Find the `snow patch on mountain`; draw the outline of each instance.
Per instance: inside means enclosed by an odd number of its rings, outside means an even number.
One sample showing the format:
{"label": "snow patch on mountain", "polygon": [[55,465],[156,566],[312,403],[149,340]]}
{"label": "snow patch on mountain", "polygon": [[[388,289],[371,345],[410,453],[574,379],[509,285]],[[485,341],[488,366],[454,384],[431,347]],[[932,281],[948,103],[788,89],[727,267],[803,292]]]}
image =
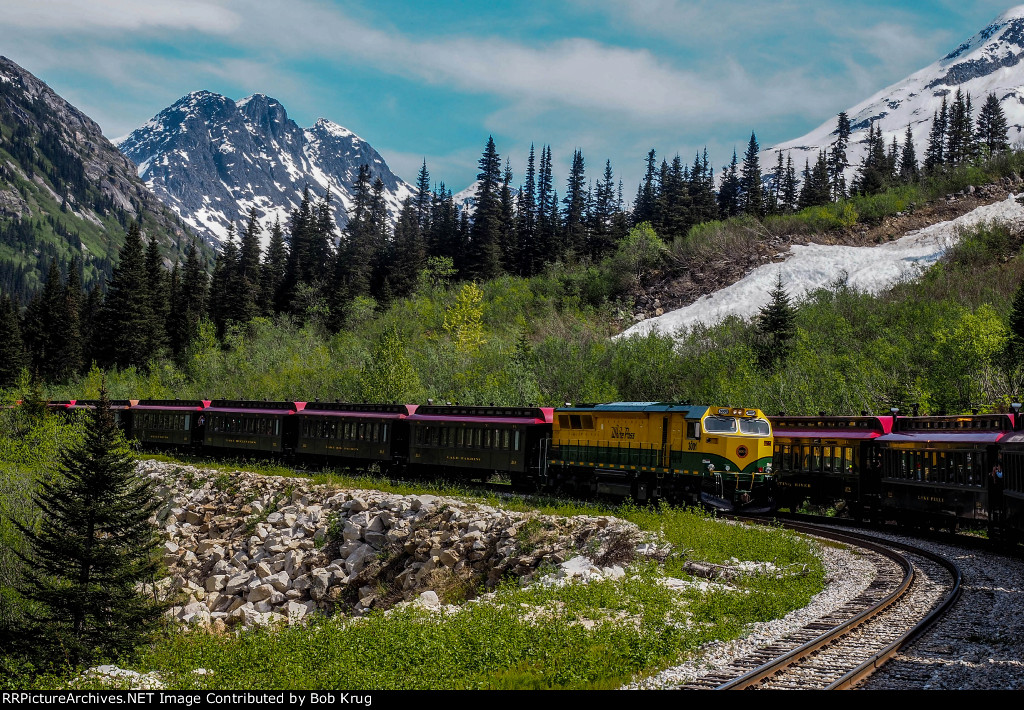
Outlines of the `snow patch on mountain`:
{"label": "snow patch on mountain", "polygon": [[652,331],[681,337],[697,325],[711,326],[732,315],[747,319],[757,314],[768,302],[777,278],[781,274],[783,286],[795,301],[818,289],[842,282],[858,290],[877,294],[900,281],[916,278],[927,268],[938,261],[947,250],[958,242],[964,231],[983,223],[1004,223],[1016,228],[1024,228],[1024,198],[1011,194],[1006,200],[977,208],[953,220],[938,223],[909,233],[898,240],[875,247],[856,247],[814,244],[792,246],[782,262],[762,265],[736,283],[699,299],[690,305],[638,323],[616,337],[644,336]]}

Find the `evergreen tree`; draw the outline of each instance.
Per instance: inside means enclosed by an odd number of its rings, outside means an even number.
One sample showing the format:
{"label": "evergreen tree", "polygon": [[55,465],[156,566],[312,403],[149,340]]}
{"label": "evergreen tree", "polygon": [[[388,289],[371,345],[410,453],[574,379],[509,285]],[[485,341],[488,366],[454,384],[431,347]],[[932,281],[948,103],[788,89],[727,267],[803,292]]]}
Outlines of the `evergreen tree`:
{"label": "evergreen tree", "polygon": [[868,195],[875,194],[883,190],[888,184],[892,172],[887,161],[884,142],[880,129],[873,122],[869,128],[867,151],[853,184],[853,190],[860,194]]}
{"label": "evergreen tree", "polygon": [[400,213],[394,236],[394,258],[390,275],[393,293],[397,297],[404,297],[412,293],[417,283],[419,275],[426,263],[426,252],[425,243],[420,231],[419,212],[414,197],[405,202]]}
{"label": "evergreen tree", "polygon": [[711,168],[707,150],[705,146],[702,156],[697,153],[690,174],[690,180],[687,192],[689,197],[690,209],[689,220],[691,225],[714,220],[718,218],[719,214],[713,167]]}
{"label": "evergreen tree", "polygon": [[237,321],[238,274],[239,248],[237,243],[235,225],[232,221],[228,227],[228,233],[221,246],[221,251],[216,260],[211,281],[211,297],[208,304],[210,319],[216,327],[219,336],[223,336],[228,324]]}
{"label": "evergreen tree", "polygon": [[783,287],[781,272],[777,276],[775,288],[770,292],[770,301],[760,310],[756,324],[756,338],[755,349],[758,367],[765,372],[772,372],[778,364],[784,362],[788,355],[790,342],[795,334],[795,309],[791,304],[789,296]]}
{"label": "evergreen tree", "polygon": [[379,176],[374,179],[372,187],[369,231],[373,250],[371,262],[373,267],[370,288],[371,295],[381,303],[386,303],[390,301],[391,296],[388,276],[393,255],[393,245],[391,241],[390,225],[386,202],[384,197],[385,187],[382,180]]}
{"label": "evergreen tree", "polygon": [[132,222],[127,232],[125,242],[119,254],[119,262],[113,271],[109,283],[102,316],[106,345],[105,361],[121,368],[132,366],[145,367],[149,361],[153,319],[150,300],[144,296],[148,293],[147,278],[141,232],[137,223]]}
{"label": "evergreen tree", "polygon": [[736,152],[734,148],[732,159],[727,169],[718,193],[718,206],[720,214],[725,218],[737,215],[740,210],[740,197],[741,187],[738,172],[738,162]]}
{"label": "evergreen tree", "polygon": [[39,527],[15,523],[30,545],[30,554],[18,554],[25,564],[25,584],[19,592],[44,610],[31,616],[33,644],[41,659],[60,665],[78,666],[96,659],[126,655],[155,630],[165,607],[136,587],[141,583],[154,583],[158,565],[158,535],[149,520],[158,507],[153,482],[136,470],[135,462],[110,409],[105,387],[101,387],[100,398],[82,444],[65,449],[60,455],[58,476],[40,481],[41,490],[33,499],[41,514]]}
{"label": "evergreen tree", "polygon": [[791,154],[787,153],[786,167],[782,184],[780,190],[780,210],[784,213],[789,213],[796,209],[798,193],[798,182],[796,177],[796,173]]}
{"label": "evergreen tree", "polygon": [[846,189],[845,172],[849,164],[846,152],[851,132],[851,125],[846,112],[841,112],[838,116],[837,123],[836,140],[833,144],[828,157],[828,168],[833,202],[847,197]]}
{"label": "evergreen tree", "polygon": [[537,216],[535,147],[531,144],[524,184],[518,193],[517,214],[517,238],[518,254],[513,272],[525,276],[532,276],[540,269],[540,256],[537,241]]}
{"label": "evergreen tree", "polygon": [[17,383],[21,370],[25,366],[26,361],[17,310],[12,300],[5,294],[0,293],[0,388],[11,388]]}
{"label": "evergreen tree", "polygon": [[377,250],[372,216],[373,210],[373,191],[369,166],[363,163],[358,170],[358,175],[353,188],[353,200],[346,229],[345,240],[336,257],[335,280],[334,289],[347,289],[351,297],[369,294],[374,263],[374,256]]}
{"label": "evergreen tree", "polygon": [[496,150],[493,138],[489,136],[484,152],[479,162],[480,171],[477,176],[478,186],[474,216],[470,231],[469,276],[487,280],[500,274],[500,241],[503,230],[500,197],[500,187],[502,179],[500,157]]}
{"label": "evergreen tree", "polygon": [[651,149],[648,154],[646,160],[647,165],[643,181],[639,187],[633,210],[633,226],[646,222],[655,222],[655,215],[657,191],[655,180],[656,170],[655,166],[656,156],[655,150]]}
{"label": "evergreen tree", "polygon": [[152,320],[149,330],[149,338],[147,360],[159,356],[166,348],[168,344],[167,324],[170,316],[169,285],[168,274],[164,266],[157,239],[149,239],[146,252],[145,263],[149,309]]}
{"label": "evergreen tree", "polygon": [[781,149],[777,151],[777,161],[772,173],[771,187],[767,194],[766,211],[771,214],[776,214],[783,211],[781,199],[782,191],[782,187],[785,177],[785,166]]}
{"label": "evergreen tree", "polygon": [[900,161],[898,173],[900,180],[905,183],[917,182],[920,178],[918,165],[913,140],[912,127],[908,124],[903,148]]}
{"label": "evergreen tree", "polygon": [[[312,199],[308,185],[304,189],[303,197],[298,208],[290,214],[288,260],[280,293],[280,303],[285,306],[288,312],[295,313],[296,309],[295,298],[302,284],[310,284],[311,254],[314,225],[314,219]],[[354,187],[354,199],[358,200],[361,195],[360,191],[364,186],[360,181],[365,179],[365,189],[367,197],[369,193],[369,172],[367,167],[365,174],[361,165],[359,176]],[[220,264],[221,258],[216,261]],[[368,197],[366,201],[368,208]]]}
{"label": "evergreen tree", "polygon": [[285,304],[280,299],[280,293],[288,263],[288,253],[284,238],[284,233],[278,218],[271,227],[268,245],[261,267],[260,278],[260,296],[261,310],[263,314],[269,316],[285,310]]}
{"label": "evergreen tree", "polygon": [[745,155],[740,183],[741,193],[741,208],[744,213],[758,217],[763,217],[765,212],[764,205],[763,186],[758,154],[759,146],[754,133],[752,132]]}
{"label": "evergreen tree", "polygon": [[613,221],[617,209],[614,177],[610,161],[606,159],[606,164],[602,179],[598,183],[595,190],[593,209],[590,222],[590,254],[595,261],[601,259],[613,249],[615,241],[613,235],[614,226]]}
{"label": "evergreen tree", "polygon": [[[260,262],[261,252],[261,241],[260,237],[262,230],[257,219],[255,208],[253,208],[245,231],[242,236],[239,251],[236,281],[238,290],[235,316],[238,322],[245,323],[261,314],[261,281],[262,271]],[[328,259],[329,254],[320,254],[319,258]]]}
{"label": "evergreen tree", "polygon": [[172,349],[176,356],[182,356],[199,335],[201,322],[207,314],[209,281],[205,263],[200,257],[197,244],[193,240],[186,249],[186,259],[181,275],[181,284],[174,321],[175,325],[172,343]]}
{"label": "evergreen tree", "polygon": [[61,271],[57,259],[52,257],[42,291],[30,301],[26,310],[22,328],[32,370],[40,375],[44,380],[54,382],[59,381],[61,338],[60,322],[64,311],[64,298],[65,288],[62,282]]}
{"label": "evergreen tree", "polygon": [[416,191],[413,202],[414,207],[418,223],[418,232],[425,239],[430,229],[432,198],[433,197],[430,188],[430,178],[425,159],[418,174],[416,186]]}
{"label": "evergreen tree", "polygon": [[947,163],[954,166],[964,163],[972,157],[974,145],[973,126],[971,114],[971,100],[969,94],[965,95],[958,87],[949,115],[946,141],[945,158]]}
{"label": "evergreen tree", "polygon": [[[552,167],[552,156],[550,146],[542,147],[542,153],[538,171],[537,194],[537,259],[535,269],[535,273],[539,272],[543,264],[551,262],[557,258],[557,194],[553,188]],[[552,213],[552,204],[556,207],[554,217]]]}
{"label": "evergreen tree", "polygon": [[58,381],[67,381],[79,375],[84,369],[84,342],[82,337],[81,320],[82,307],[84,298],[79,273],[80,262],[76,259],[69,269],[63,295],[59,327],[61,331],[60,344],[60,365],[56,373]]}
{"label": "evergreen tree", "polygon": [[945,147],[947,138],[948,116],[948,108],[947,101],[944,95],[939,112],[934,112],[932,125],[929,135],[929,142],[925,152],[924,169],[925,173],[929,175],[934,174],[946,164]]}
{"label": "evergreen tree", "polygon": [[567,184],[567,188],[563,203],[565,207],[563,254],[571,253],[580,256],[586,252],[586,234],[585,209],[587,198],[584,159],[581,150],[577,149],[574,152]]}
{"label": "evergreen tree", "polygon": [[977,126],[977,135],[980,145],[991,154],[1007,151],[1009,147],[1008,133],[1009,127],[998,98],[994,93],[990,93],[986,98],[979,115]]}

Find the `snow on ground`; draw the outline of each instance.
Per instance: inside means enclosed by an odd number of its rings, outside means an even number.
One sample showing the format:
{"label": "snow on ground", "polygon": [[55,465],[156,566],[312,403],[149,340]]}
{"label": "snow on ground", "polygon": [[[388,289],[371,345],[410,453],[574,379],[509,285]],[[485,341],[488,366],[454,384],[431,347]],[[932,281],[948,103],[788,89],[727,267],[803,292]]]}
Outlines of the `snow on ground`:
{"label": "snow on ground", "polygon": [[1012,193],[1004,201],[979,207],[955,219],[910,232],[898,240],[875,247],[856,247],[812,244],[792,246],[784,261],[760,266],[735,284],[703,297],[690,305],[638,323],[617,336],[645,335],[654,329],[662,333],[681,335],[680,330],[697,324],[714,325],[732,314],[749,319],[765,305],[780,273],[784,287],[793,300],[798,300],[807,294],[845,277],[849,286],[860,291],[877,293],[904,279],[911,279],[939,260],[946,250],[957,242],[963,230],[985,222],[1000,222],[1024,227],[1024,207]]}

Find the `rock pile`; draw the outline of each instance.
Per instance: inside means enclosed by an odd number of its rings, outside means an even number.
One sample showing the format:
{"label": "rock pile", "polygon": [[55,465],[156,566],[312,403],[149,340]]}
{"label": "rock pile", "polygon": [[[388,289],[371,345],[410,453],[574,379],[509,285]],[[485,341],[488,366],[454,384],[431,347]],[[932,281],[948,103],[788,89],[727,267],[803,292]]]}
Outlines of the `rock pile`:
{"label": "rock pile", "polygon": [[156,518],[164,537],[163,552],[170,576],[161,584],[179,603],[168,612],[183,623],[200,624],[219,632],[231,625],[295,624],[314,611],[360,614],[413,599],[429,589],[447,600],[472,598],[481,587],[493,588],[505,577],[533,578],[539,570],[546,574],[582,551],[598,568],[630,561],[642,537],[634,525],[611,517],[558,517],[510,512],[458,500],[428,495],[405,496],[368,490],[342,490],[316,485],[306,479],[263,476],[244,472],[223,473],[163,462],[145,461],[138,463],[145,474],[157,480],[164,504]]}

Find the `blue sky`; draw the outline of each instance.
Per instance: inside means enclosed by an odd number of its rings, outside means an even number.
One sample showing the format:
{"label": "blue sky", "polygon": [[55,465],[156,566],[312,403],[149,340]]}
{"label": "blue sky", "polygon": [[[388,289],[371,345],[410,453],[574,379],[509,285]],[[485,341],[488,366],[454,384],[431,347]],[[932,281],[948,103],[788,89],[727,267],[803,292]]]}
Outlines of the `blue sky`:
{"label": "blue sky", "polygon": [[651,147],[667,159],[678,153],[688,162],[706,145],[715,166],[728,162],[734,146],[741,155],[753,129],[763,148],[799,136],[879,90],[940,58],[1013,5],[985,0],[914,2],[811,0],[584,0],[505,2],[437,2],[294,0],[187,0],[153,3],[135,0],[0,0],[0,53],[28,69],[101,124],[107,137],[123,136],[190,91],[206,89],[237,99],[258,92],[278,98],[301,127],[323,116],[354,131],[379,150],[392,169],[411,183],[424,157],[433,178],[457,192],[473,181],[487,136],[492,134],[502,158],[509,157],[518,185],[531,143],[552,145],[559,192],[563,192],[568,163],[576,147],[585,155],[588,177],[598,177],[608,159],[631,201]]}

